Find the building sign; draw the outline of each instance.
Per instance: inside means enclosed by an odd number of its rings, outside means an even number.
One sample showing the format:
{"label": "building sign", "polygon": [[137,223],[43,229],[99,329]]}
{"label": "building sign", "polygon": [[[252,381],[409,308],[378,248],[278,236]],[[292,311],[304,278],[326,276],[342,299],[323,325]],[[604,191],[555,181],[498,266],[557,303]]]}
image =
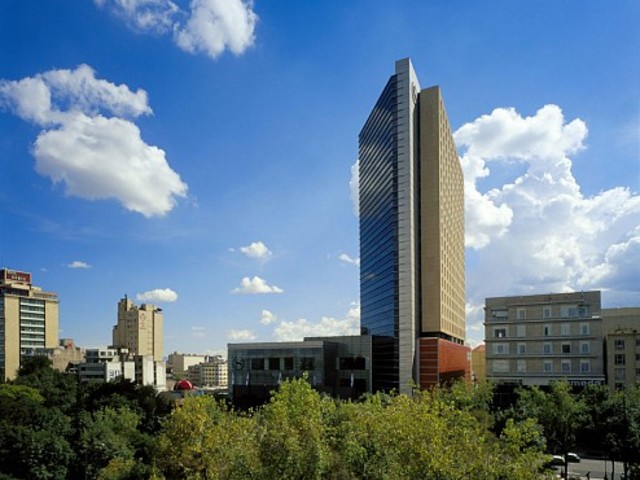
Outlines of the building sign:
{"label": "building sign", "polygon": [[14,282],[20,282],[24,283],[31,284],[31,274],[26,272],[22,272],[10,270],[2,270],[2,278],[5,282],[9,281]]}
{"label": "building sign", "polygon": [[571,386],[578,386],[599,385],[604,385],[604,380],[602,379],[569,379],[568,382]]}

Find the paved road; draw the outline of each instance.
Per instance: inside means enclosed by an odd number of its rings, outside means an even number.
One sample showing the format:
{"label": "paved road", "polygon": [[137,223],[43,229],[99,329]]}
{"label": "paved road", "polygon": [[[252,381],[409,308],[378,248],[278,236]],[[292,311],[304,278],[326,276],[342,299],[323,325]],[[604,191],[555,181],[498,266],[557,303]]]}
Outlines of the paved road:
{"label": "paved road", "polygon": [[[586,479],[586,475],[589,471],[591,480],[605,478],[605,472],[607,480],[619,480],[623,472],[623,467],[621,462],[615,462],[615,478],[612,478],[611,469],[611,462],[607,460],[605,468],[605,462],[600,459],[591,459],[583,457],[579,463],[569,463],[569,475],[578,475]],[[557,468],[556,471],[560,472],[561,468]]]}

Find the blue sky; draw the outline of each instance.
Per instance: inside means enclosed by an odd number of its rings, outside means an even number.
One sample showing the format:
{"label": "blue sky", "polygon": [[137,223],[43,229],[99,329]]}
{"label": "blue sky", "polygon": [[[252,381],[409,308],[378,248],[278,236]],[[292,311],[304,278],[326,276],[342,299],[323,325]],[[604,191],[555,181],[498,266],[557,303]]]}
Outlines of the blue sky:
{"label": "blue sky", "polygon": [[35,284],[59,294],[61,334],[86,347],[110,344],[118,299],[125,295],[162,306],[165,313],[165,352],[220,352],[231,341],[296,339],[306,335],[354,332],[359,323],[358,220],[354,212],[352,167],[357,159],[357,135],[399,58],[410,56],[423,87],[440,84],[465,171],[467,259],[468,340],[474,345],[482,339],[481,307],[486,296],[602,288],[605,307],[640,305],[640,35],[640,5],[635,1],[431,2],[406,1],[292,2],[224,0],[78,0],[11,0],[0,3],[0,266],[32,272]]}

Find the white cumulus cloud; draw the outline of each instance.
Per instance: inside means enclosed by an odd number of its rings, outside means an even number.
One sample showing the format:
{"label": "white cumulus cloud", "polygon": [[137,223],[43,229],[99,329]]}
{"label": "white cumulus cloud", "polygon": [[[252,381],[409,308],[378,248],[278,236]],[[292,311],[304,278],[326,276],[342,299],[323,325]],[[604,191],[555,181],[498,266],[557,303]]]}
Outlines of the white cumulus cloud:
{"label": "white cumulus cloud", "polygon": [[297,341],[301,340],[305,337],[316,336],[357,335],[360,333],[360,309],[359,305],[354,305],[349,310],[344,318],[322,317],[319,322],[311,322],[306,319],[301,319],[294,321],[281,321],[273,332],[278,341]]}
{"label": "white cumulus cloud", "polygon": [[55,183],[63,184],[68,195],[92,200],[103,199],[116,199],[128,210],[137,212],[147,217],[164,215],[174,208],[177,197],[186,197],[187,186],[167,162],[164,151],[143,141],[138,127],[124,116],[133,117],[152,113],[145,90],[132,91],[125,85],[117,85],[95,77],[95,73],[88,65],[82,65],[74,70],[53,70],[17,81],[0,80],[0,103],[9,107],[16,115],[43,128],[33,146],[37,172],[50,178]]}
{"label": "white cumulus cloud", "polygon": [[255,276],[253,278],[245,277],[241,280],[241,286],[232,290],[232,293],[241,294],[260,294],[279,293],[283,293],[284,290],[274,285],[270,285],[262,278]]}
{"label": "white cumulus cloud", "polygon": [[358,257],[352,257],[349,255],[345,253],[341,253],[338,257],[338,259],[344,263],[353,265],[358,266],[360,266],[360,258]]}
{"label": "white cumulus cloud", "polygon": [[228,338],[231,340],[238,340],[247,341],[257,339],[256,335],[253,331],[246,329],[242,329],[240,330],[232,330],[228,331]]}
{"label": "white cumulus cloud", "polygon": [[146,31],[160,33],[172,32],[174,41],[179,48],[190,53],[202,53],[215,59],[227,50],[239,56],[255,42],[255,29],[258,17],[254,11],[252,2],[243,0],[191,0],[187,9],[181,8],[179,3],[168,0],[94,0],[99,7],[106,6],[126,21],[129,26],[138,31]]}
{"label": "white cumulus cloud", "polygon": [[152,290],[142,293],[138,293],[136,297],[138,301],[159,302],[175,302],[178,298],[177,293],[172,290],[168,288],[163,289],[156,289]]}
{"label": "white cumulus cloud", "polygon": [[100,7],[107,5],[117,14],[123,18],[132,28],[142,31],[149,31],[163,33],[171,30],[174,22],[174,18],[179,11],[179,7],[173,2],[169,0],[93,0]]}
{"label": "white cumulus cloud", "polygon": [[265,325],[269,325],[277,321],[277,316],[268,310],[262,310],[260,322]]}
{"label": "white cumulus cloud", "polygon": [[250,245],[240,248],[240,251],[244,254],[249,257],[254,258],[265,260],[271,257],[272,253],[262,241],[258,241],[256,242],[252,242]]}
{"label": "white cumulus cloud", "polygon": [[92,266],[85,262],[76,260],[67,265],[68,268],[77,269],[87,269],[92,268],[90,267]]}
{"label": "white cumulus cloud", "polygon": [[[484,304],[484,297],[520,294],[595,289],[605,290],[605,302],[609,305],[628,302],[639,294],[640,275],[640,196],[625,187],[616,187],[591,195],[585,195],[574,177],[572,157],[584,149],[588,131],[585,123],[578,118],[567,122],[559,106],[547,104],[530,117],[524,117],[513,108],[498,109],[463,126],[454,134],[457,145],[463,150],[462,161],[465,177],[466,245],[477,252],[478,261],[467,274],[468,301],[472,307],[468,311],[468,319],[474,327],[481,319],[482,313],[478,306]],[[516,162],[521,171],[506,179],[494,175],[502,166]],[[485,179],[494,186],[483,191],[479,186],[478,179]]]}

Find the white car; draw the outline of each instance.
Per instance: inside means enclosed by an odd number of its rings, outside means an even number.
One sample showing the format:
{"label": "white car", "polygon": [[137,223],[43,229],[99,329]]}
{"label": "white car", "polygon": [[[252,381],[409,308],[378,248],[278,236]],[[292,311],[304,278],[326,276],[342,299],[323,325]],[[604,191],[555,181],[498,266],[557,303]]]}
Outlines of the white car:
{"label": "white car", "polygon": [[575,453],[569,452],[566,456],[567,462],[573,463],[577,463],[581,461],[580,457]]}

